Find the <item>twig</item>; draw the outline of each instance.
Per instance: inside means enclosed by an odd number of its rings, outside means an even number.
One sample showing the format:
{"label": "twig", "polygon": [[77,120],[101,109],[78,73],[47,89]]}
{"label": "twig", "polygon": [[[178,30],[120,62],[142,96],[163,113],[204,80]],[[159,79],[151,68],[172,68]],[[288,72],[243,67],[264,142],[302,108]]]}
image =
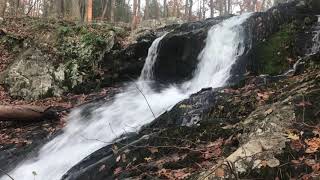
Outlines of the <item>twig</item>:
{"label": "twig", "polygon": [[128,76],[128,78],[132,80],[132,81],[135,85],[138,91],[141,93],[145,100],[150,110],[153,115],[154,119],[156,119],[155,113],[153,111],[146,97],[142,91],[139,87],[137,83],[136,84],[135,80]]}
{"label": "twig", "polygon": [[10,178],[12,180],[13,180],[15,179],[3,170],[1,168],[0,171]]}

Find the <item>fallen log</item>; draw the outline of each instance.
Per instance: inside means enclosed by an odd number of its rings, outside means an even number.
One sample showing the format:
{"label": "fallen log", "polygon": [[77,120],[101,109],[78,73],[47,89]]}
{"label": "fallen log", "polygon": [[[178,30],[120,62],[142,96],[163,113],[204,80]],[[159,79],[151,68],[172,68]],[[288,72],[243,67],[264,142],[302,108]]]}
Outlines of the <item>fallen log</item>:
{"label": "fallen log", "polygon": [[45,107],[26,105],[12,106],[8,106],[0,105],[0,121],[15,121],[28,122],[32,122],[44,120],[54,120],[59,118],[58,113],[51,107]]}

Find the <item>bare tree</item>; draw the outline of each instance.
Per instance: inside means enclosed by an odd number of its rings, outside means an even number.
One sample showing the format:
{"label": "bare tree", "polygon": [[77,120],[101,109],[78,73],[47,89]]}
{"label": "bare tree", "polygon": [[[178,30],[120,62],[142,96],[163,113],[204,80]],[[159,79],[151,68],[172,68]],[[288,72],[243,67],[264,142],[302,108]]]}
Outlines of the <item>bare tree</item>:
{"label": "bare tree", "polygon": [[93,0],[87,0],[87,22],[90,23],[92,22],[93,18]]}
{"label": "bare tree", "polygon": [[109,0],[105,0],[104,2],[103,0],[104,4],[102,13],[101,17],[103,21],[106,17],[106,14],[107,12]]}
{"label": "bare tree", "polygon": [[228,14],[232,14],[232,0],[228,0],[228,9],[227,10]]}
{"label": "bare tree", "polygon": [[189,0],[189,19],[188,17],[189,21],[192,19],[193,12],[192,14],[193,0]]}
{"label": "bare tree", "polygon": [[146,5],[145,3],[144,15],[144,19],[149,19],[150,17],[149,18],[150,14],[149,16],[150,11],[149,13],[150,9],[150,4],[149,0],[145,0]]}
{"label": "bare tree", "polygon": [[185,0],[185,6],[184,19],[187,20],[188,18],[188,3],[189,5],[188,0]]}
{"label": "bare tree", "polygon": [[111,0],[111,8],[110,15],[111,13],[110,18],[112,23],[116,22],[115,21],[115,11],[116,5],[115,4],[115,0]]}
{"label": "bare tree", "polygon": [[168,16],[168,11],[167,0],[163,0],[163,8],[164,8],[163,12],[163,16],[166,17]]}
{"label": "bare tree", "polygon": [[252,0],[251,4],[250,11],[255,12],[256,10],[257,0]]}
{"label": "bare tree", "polygon": [[136,29],[137,23],[137,8],[138,10],[137,5],[137,0],[133,0],[133,6],[132,19],[131,28],[132,30]]}
{"label": "bare tree", "polygon": [[5,15],[5,14],[7,7],[7,0],[0,0],[0,17],[4,17]]}
{"label": "bare tree", "polygon": [[210,17],[213,18],[214,16],[214,4],[213,0],[210,0],[210,5],[209,3],[210,7]]}

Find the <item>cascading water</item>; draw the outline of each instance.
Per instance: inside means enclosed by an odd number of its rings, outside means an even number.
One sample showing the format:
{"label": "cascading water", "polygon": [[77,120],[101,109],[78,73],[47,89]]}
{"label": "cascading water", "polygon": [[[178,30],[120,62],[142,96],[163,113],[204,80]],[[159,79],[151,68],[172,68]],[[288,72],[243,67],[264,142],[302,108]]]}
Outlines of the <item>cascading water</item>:
{"label": "cascading water", "polygon": [[[223,86],[226,82],[230,75],[231,66],[236,62],[237,56],[242,54],[243,50],[243,29],[240,25],[251,15],[247,14],[237,17],[233,17],[211,28],[208,34],[206,45],[199,57],[200,62],[194,75],[193,79],[185,83],[180,89],[176,86],[170,86],[159,92],[155,92],[144,82],[152,77],[152,68],[156,58],[158,45],[162,37],[154,41],[153,45],[149,48],[149,56],[146,61],[144,69],[140,78],[135,83],[128,86],[124,92],[115,96],[115,100],[111,103],[97,109],[92,112],[93,116],[90,120],[81,117],[81,109],[77,109],[72,112],[70,116],[68,125],[64,128],[64,132],[49,142],[41,148],[37,157],[23,162],[14,170],[9,174],[17,180],[31,180],[34,178],[33,171],[37,173],[36,179],[44,180],[57,180],[74,165],[93,152],[107,144],[89,139],[98,139],[105,142],[110,142],[125,132],[132,132],[136,131],[143,125],[152,121],[154,118],[145,100],[142,95],[134,85],[139,85],[147,98],[154,113],[158,116],[180,101],[202,88]],[[9,179],[4,175],[1,180]]]}
{"label": "cascading water", "polygon": [[313,44],[310,50],[309,55],[311,55],[315,54],[320,51],[320,15],[316,16],[318,17],[318,21],[317,24],[314,28],[312,34],[313,32],[313,36],[312,43]]}
{"label": "cascading water", "polygon": [[161,40],[165,37],[167,33],[166,33],[159,38],[158,38],[154,41],[149,49],[148,55],[146,59],[145,64],[142,70],[139,80],[143,81],[148,80],[152,80],[153,78],[153,68],[157,58],[158,54],[158,46]]}

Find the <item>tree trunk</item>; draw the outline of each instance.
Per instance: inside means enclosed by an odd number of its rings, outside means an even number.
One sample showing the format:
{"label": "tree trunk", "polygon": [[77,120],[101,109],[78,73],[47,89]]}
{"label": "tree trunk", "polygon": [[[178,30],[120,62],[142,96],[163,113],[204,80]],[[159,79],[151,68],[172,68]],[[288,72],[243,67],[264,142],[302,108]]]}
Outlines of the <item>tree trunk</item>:
{"label": "tree trunk", "polygon": [[223,14],[223,0],[219,0],[218,2],[219,4],[219,8],[218,6],[219,10],[219,15],[222,16]]}
{"label": "tree trunk", "polygon": [[213,18],[214,16],[214,4],[213,0],[210,0],[210,17]]}
{"label": "tree trunk", "polygon": [[115,4],[115,0],[111,0],[111,13],[110,18],[112,23],[116,22],[115,21],[115,11],[116,5]]}
{"label": "tree trunk", "polygon": [[184,11],[185,15],[184,13],[184,19],[187,20],[188,18],[188,0],[186,0],[185,3],[185,13]]}
{"label": "tree trunk", "polygon": [[1,4],[0,2],[0,17],[4,17],[5,15],[5,14],[7,7],[7,0],[0,0]]}
{"label": "tree trunk", "polygon": [[102,16],[101,17],[103,21],[106,17],[106,15],[108,7],[109,0],[105,0],[104,8],[103,9]]}
{"label": "tree trunk", "polygon": [[160,7],[157,0],[155,1],[156,9],[156,19],[158,19],[159,21],[160,17],[160,13],[161,15],[160,11]]}
{"label": "tree trunk", "polygon": [[203,0],[202,3],[202,12],[203,16],[202,14],[203,17],[201,18],[206,19],[206,9],[205,11],[206,6],[205,8],[206,0]]}
{"label": "tree trunk", "polygon": [[92,22],[93,18],[93,0],[87,0],[87,22],[90,23]]}
{"label": "tree trunk", "polygon": [[45,107],[33,106],[24,105],[26,106],[6,106],[0,105],[0,121],[16,121],[27,122],[31,122],[48,119],[57,119],[58,117],[57,113],[49,108]]}
{"label": "tree trunk", "polygon": [[224,9],[223,7],[224,10],[224,13],[225,15],[228,14],[227,0],[225,0],[223,1],[224,5]]}
{"label": "tree trunk", "polygon": [[261,11],[265,11],[265,8],[266,0],[263,0],[261,4],[260,12]]}
{"label": "tree trunk", "polygon": [[251,9],[249,9],[253,12],[255,12],[256,8],[257,0],[252,0],[252,2]]}
{"label": "tree trunk", "polygon": [[146,20],[150,18],[149,15],[149,10],[150,12],[149,8],[150,4],[149,5],[149,0],[144,1],[146,2],[145,6],[144,15],[144,19]]}
{"label": "tree trunk", "polygon": [[228,14],[232,14],[232,2],[231,1],[233,0],[228,0]]}
{"label": "tree trunk", "polygon": [[132,30],[136,29],[137,14],[137,0],[133,0],[133,6],[132,19],[131,28]]}
{"label": "tree trunk", "polygon": [[164,17],[168,17],[168,11],[167,0],[163,0],[163,8],[164,6],[163,15]]}
{"label": "tree trunk", "polygon": [[193,4],[193,0],[189,0],[190,4],[189,2],[189,21],[193,20],[192,19],[192,14],[193,16],[192,10]]}
{"label": "tree trunk", "polygon": [[80,17],[80,21],[83,22],[84,22],[85,18],[86,10],[85,12],[86,6],[85,0],[80,0],[78,1],[79,5]]}
{"label": "tree trunk", "polygon": [[175,18],[176,17],[178,16],[178,12],[177,8],[178,8],[177,4],[177,0],[173,0],[173,12],[172,14]]}

